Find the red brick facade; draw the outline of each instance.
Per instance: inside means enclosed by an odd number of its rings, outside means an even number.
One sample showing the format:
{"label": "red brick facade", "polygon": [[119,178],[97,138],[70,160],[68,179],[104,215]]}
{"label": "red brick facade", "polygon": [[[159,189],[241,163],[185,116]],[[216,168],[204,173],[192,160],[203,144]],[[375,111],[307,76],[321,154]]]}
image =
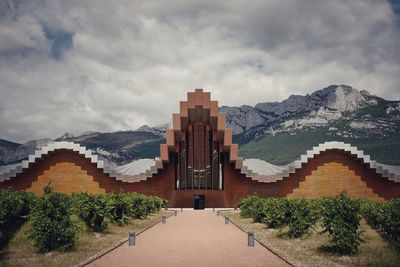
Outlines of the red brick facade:
{"label": "red brick facade", "polygon": [[[138,182],[123,182],[106,174],[88,159],[78,153],[71,150],[61,149],[44,156],[31,166],[7,181],[0,182],[0,187],[12,186],[18,189],[31,191],[39,195],[43,193],[42,188],[51,181],[55,190],[67,193],[82,191],[93,193],[128,192],[137,192],[149,195],[156,195],[168,200],[170,207],[193,207],[193,196],[198,195],[205,195],[205,207],[233,207],[244,197],[251,194],[256,194],[263,197],[316,198],[325,195],[335,195],[345,190],[351,197],[371,199],[387,199],[400,197],[400,183],[395,183],[383,177],[354,156],[342,150],[330,150],[317,155],[288,177],[274,182],[262,183],[247,177],[239,171],[244,159],[238,157],[238,145],[232,143],[232,130],[225,127],[225,115],[218,112],[218,102],[210,100],[210,93],[197,89],[188,93],[188,101],[180,101],[180,112],[173,115],[173,125],[166,133],[166,143],[160,146],[160,157],[155,160],[159,172],[148,179]],[[198,180],[212,177],[212,186],[207,189],[174,189],[179,184],[181,188],[209,187]],[[220,181],[220,164],[224,165],[223,189],[219,189],[219,184],[213,184]],[[175,175],[175,169],[180,169],[179,175]],[[192,184],[183,186],[189,183],[191,178]],[[182,155],[188,156],[186,160]]]}
{"label": "red brick facade", "polygon": [[[261,183],[247,178],[236,169],[232,163],[225,163],[224,170],[224,190],[175,190],[175,172],[173,160],[151,178],[137,183],[129,183],[118,181],[103,172],[87,159],[73,151],[60,150],[50,154],[11,180],[0,183],[0,187],[6,187],[11,186],[18,189],[31,191],[37,194],[42,194],[42,188],[32,186],[38,183],[38,180],[47,178],[46,182],[51,181],[56,190],[68,193],[74,192],[79,187],[79,183],[84,183],[86,190],[79,190],[93,193],[100,192],[137,192],[149,195],[156,195],[169,200],[169,207],[184,207],[193,208],[193,195],[205,195],[205,207],[233,207],[244,197],[250,194],[255,194],[265,197],[297,197],[292,193],[299,189],[307,178],[315,179],[311,174],[325,164],[335,162],[348,167],[363,183],[368,190],[360,191],[360,184],[348,184],[341,188],[331,186],[333,195],[344,190],[356,197],[378,199],[388,199],[400,196],[400,184],[392,182],[376,174],[374,170],[369,169],[357,159],[342,151],[327,151],[313,159],[295,173],[281,181],[270,183]],[[54,167],[61,164],[74,169],[79,168],[81,172],[62,170]],[[318,188],[318,184],[313,184],[312,192],[322,192],[321,188]],[[373,194],[360,195],[356,192],[370,192]],[[316,195],[301,195],[312,199]],[[335,181],[331,181],[333,186]]]}

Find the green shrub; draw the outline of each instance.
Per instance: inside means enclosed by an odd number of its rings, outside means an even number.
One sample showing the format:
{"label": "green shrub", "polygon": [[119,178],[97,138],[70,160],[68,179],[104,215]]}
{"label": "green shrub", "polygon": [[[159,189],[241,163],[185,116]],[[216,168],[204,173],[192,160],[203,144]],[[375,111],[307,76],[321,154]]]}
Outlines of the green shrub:
{"label": "green shrub", "polygon": [[70,206],[71,202],[69,197],[65,194],[53,192],[50,186],[47,186],[43,197],[37,199],[31,215],[31,227],[30,238],[33,239],[35,245],[41,253],[53,250],[64,251],[73,248],[75,244],[76,228],[70,219],[71,211]]}
{"label": "green shrub", "polygon": [[361,218],[360,213],[360,201],[350,199],[343,191],[339,196],[331,197],[325,197],[321,199],[321,208],[323,228],[324,228],[323,233],[327,232],[331,237],[331,245],[327,248],[334,252],[342,254],[353,254],[357,252],[359,244],[363,241],[362,236],[362,231],[358,230]]}
{"label": "green shrub", "polygon": [[109,217],[112,222],[124,225],[128,223],[130,218],[142,218],[152,213],[159,211],[167,202],[159,197],[153,196],[147,196],[134,192],[129,193],[121,193],[105,195],[98,194],[94,195],[86,193],[77,193],[73,194],[74,204],[74,213],[78,215],[86,224],[88,228],[97,232],[103,232],[107,227],[106,217]]}
{"label": "green shrub", "polygon": [[156,196],[147,196],[133,192],[131,193],[125,193],[113,194],[109,195],[109,203],[110,217],[112,221],[121,224],[126,224],[130,217],[133,218],[142,218],[152,213],[160,211],[160,209],[166,205],[166,201]]}
{"label": "green shrub", "polygon": [[393,241],[398,244],[400,243],[400,199],[393,199],[389,201],[369,201],[367,200],[362,202],[362,213],[367,222],[374,228],[379,230]]}
{"label": "green shrub", "polygon": [[2,236],[6,230],[10,227],[20,223],[30,212],[35,200],[35,196],[31,193],[28,193],[24,191],[18,191],[11,188],[5,189],[0,189],[0,236]]}
{"label": "green shrub", "polygon": [[318,207],[316,201],[303,199],[296,199],[288,201],[287,223],[289,227],[288,233],[289,237],[296,238],[300,237],[307,233],[311,227],[315,224],[319,216],[318,211]]}
{"label": "green shrub", "polygon": [[149,214],[160,211],[162,207],[163,207],[166,205],[166,201],[156,196],[147,196],[146,199],[147,199],[146,203],[147,209],[148,214]]}
{"label": "green shrub", "polygon": [[80,218],[84,221],[88,228],[97,232],[103,232],[107,227],[107,223],[104,219],[109,216],[110,206],[108,202],[108,197],[105,195],[99,194],[77,193],[73,194],[74,208],[74,213]]}
{"label": "green shrub", "polygon": [[254,195],[243,198],[239,203],[238,206],[240,209],[240,213],[241,217],[248,218],[254,218],[255,213],[258,208],[261,207],[261,203],[262,199]]}
{"label": "green shrub", "polygon": [[129,213],[130,201],[129,194],[125,193],[120,193],[118,194],[112,194],[108,195],[108,207],[110,219],[111,219],[113,223],[117,223],[121,225],[124,225],[128,223],[129,219],[128,215]]}
{"label": "green shrub", "polygon": [[143,218],[148,215],[148,209],[146,206],[146,198],[144,195],[136,193],[130,193],[130,199],[129,216],[134,218],[136,219]]}
{"label": "green shrub", "polygon": [[368,200],[364,200],[361,204],[361,211],[363,216],[366,220],[369,225],[376,229],[382,230],[384,225],[387,220],[387,215],[388,217],[387,211],[387,207],[388,203],[387,202]]}
{"label": "green shrub", "polygon": [[268,198],[264,200],[263,205],[263,221],[267,226],[269,228],[278,228],[282,227],[286,225],[288,221],[289,211],[289,200],[280,198]]}
{"label": "green shrub", "polygon": [[238,205],[240,209],[240,213],[242,217],[249,218],[253,218],[254,222],[262,222],[266,224],[270,228],[278,228],[286,225],[287,221],[288,211],[289,213],[288,206],[289,203],[287,199],[275,198],[261,198],[253,195],[242,199]]}
{"label": "green shrub", "polygon": [[156,196],[147,196],[137,193],[133,192],[128,194],[129,198],[129,206],[128,213],[130,217],[135,218],[142,218],[152,213],[160,211],[163,206],[164,208],[167,203],[167,201]]}
{"label": "green shrub", "polygon": [[383,227],[383,229],[386,235],[387,235],[394,241],[398,244],[400,244],[400,199],[393,199],[388,202],[387,209],[387,218]]}

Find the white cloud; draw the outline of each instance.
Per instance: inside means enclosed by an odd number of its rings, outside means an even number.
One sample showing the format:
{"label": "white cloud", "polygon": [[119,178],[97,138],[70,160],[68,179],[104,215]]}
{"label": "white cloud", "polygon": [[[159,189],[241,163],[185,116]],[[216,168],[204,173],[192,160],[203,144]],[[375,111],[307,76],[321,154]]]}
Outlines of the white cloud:
{"label": "white cloud", "polygon": [[[291,94],[305,94],[332,84],[347,84],[390,99],[399,99],[400,65],[400,33],[395,15],[386,1],[224,1],[216,3],[212,1],[64,1],[30,0],[17,2],[9,1],[0,3],[0,138],[22,142],[33,138],[56,137],[67,131],[78,133],[88,130],[109,131],[134,129],[144,124],[155,125],[170,121],[171,113],[179,111],[179,100],[186,99],[186,92],[195,88],[204,88],[212,92],[212,97],[222,105],[238,105],[283,100]],[[51,58],[51,40],[47,40],[43,32],[43,27],[72,33],[73,48],[65,49],[61,61]]]}

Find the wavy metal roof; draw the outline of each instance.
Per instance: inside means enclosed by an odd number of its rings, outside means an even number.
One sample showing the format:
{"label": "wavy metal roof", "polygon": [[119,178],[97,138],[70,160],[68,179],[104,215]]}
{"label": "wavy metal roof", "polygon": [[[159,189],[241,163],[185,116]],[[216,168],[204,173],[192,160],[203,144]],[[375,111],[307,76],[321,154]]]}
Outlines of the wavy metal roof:
{"label": "wavy metal roof", "polygon": [[134,182],[138,182],[142,180],[146,180],[147,178],[151,178],[154,173],[155,175],[158,171],[156,160],[152,159],[140,159],[130,163],[120,166],[114,168],[115,175],[116,179],[125,182],[133,183]]}
{"label": "wavy metal roof", "polygon": [[311,150],[308,150],[305,154],[301,155],[299,159],[285,166],[278,166],[259,159],[245,159],[240,169],[241,173],[252,179],[260,182],[269,183],[276,182],[287,177],[298,169],[302,168],[302,165],[308,163],[309,160],[327,150],[331,150],[335,149],[345,151],[355,156],[359,159],[370,168],[375,170],[376,172],[389,180],[399,183],[400,181],[400,166],[394,166],[377,163],[376,161],[370,159],[370,155],[364,155],[364,152],[349,144],[341,142],[334,141],[332,142],[326,142],[315,147]]}
{"label": "wavy metal roof", "polygon": [[55,143],[50,143],[46,146],[44,146],[40,149],[35,151],[35,154],[29,155],[27,160],[24,160],[20,163],[12,165],[5,166],[4,168],[0,169],[0,182],[11,179],[11,178],[16,177],[17,174],[22,173],[24,169],[28,169],[31,165],[35,163],[44,156],[53,151],[58,150],[65,149],[75,151],[82,155],[93,163],[97,164],[97,168],[104,168],[104,162],[98,159],[98,156],[92,153],[92,151],[86,149],[86,148],[74,143],[70,142],[53,142]]}
{"label": "wavy metal roof", "polygon": [[46,146],[44,146],[33,154],[28,156],[28,160],[23,160],[21,163],[10,165],[0,167],[0,182],[12,179],[24,170],[29,168],[44,156],[57,150],[68,150],[77,152],[93,163],[99,169],[104,173],[109,174],[109,176],[125,182],[132,182],[139,181],[151,176],[152,174],[157,173],[156,160],[152,159],[143,159],[130,163],[126,165],[117,167],[108,165],[102,160],[92,151],[76,143],[63,141],[64,142],[58,142],[50,143]]}
{"label": "wavy metal roof", "polygon": [[[24,170],[29,168],[41,158],[51,152],[58,150],[69,150],[77,152],[81,155],[90,160],[99,169],[110,176],[124,182],[132,183],[141,181],[151,177],[158,172],[158,169],[162,168],[162,162],[159,158],[153,159],[140,159],[124,165],[115,167],[108,165],[90,150],[78,144],[70,142],[55,142],[47,145],[36,151],[25,160],[20,163],[0,167],[0,182],[12,179]],[[370,156],[366,155],[360,150],[348,144],[341,142],[326,142],[308,151],[297,160],[287,165],[281,166],[275,165],[259,159],[252,158],[243,160],[243,164],[240,168],[241,173],[252,179],[260,182],[269,183],[276,182],[287,177],[308,162],[312,158],[327,150],[335,149],[349,152],[361,160],[377,173],[390,180],[399,183],[400,181],[400,166],[394,166],[382,164],[370,159]]]}

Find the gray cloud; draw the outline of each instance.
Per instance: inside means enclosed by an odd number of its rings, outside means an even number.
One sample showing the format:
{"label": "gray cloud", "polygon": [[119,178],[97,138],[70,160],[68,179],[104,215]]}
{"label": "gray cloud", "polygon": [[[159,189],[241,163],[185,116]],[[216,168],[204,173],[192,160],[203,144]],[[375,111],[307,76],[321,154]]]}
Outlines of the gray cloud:
{"label": "gray cloud", "polygon": [[78,1],[30,0],[26,1],[0,1],[0,138],[22,142],[33,138],[56,137],[67,131],[78,133],[88,130],[109,131],[134,129],[144,124],[155,125],[170,121],[172,113],[179,110],[179,101],[186,98],[186,91],[201,87],[212,92],[212,97],[224,105],[255,104],[259,102],[283,100],[291,94],[306,94],[331,84],[348,84],[389,99],[400,99],[400,65],[400,32],[398,18],[387,1],[277,1],[169,1]]}

